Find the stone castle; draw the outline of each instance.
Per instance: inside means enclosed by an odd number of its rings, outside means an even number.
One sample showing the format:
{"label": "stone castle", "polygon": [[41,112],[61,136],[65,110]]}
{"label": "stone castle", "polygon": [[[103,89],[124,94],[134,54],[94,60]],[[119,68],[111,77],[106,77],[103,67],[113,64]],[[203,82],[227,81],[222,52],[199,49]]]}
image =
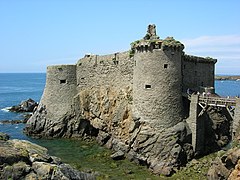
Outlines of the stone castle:
{"label": "stone castle", "polygon": [[99,55],[87,54],[74,65],[63,65],[49,66],[47,69],[47,76],[45,89],[39,107],[28,122],[25,131],[28,134],[33,136],[62,137],[83,137],[94,136],[100,144],[105,145],[113,150],[123,152],[127,158],[140,164],[147,165],[154,173],[170,175],[174,167],[187,161],[193,157],[196,149],[191,137],[196,138],[195,136],[193,123],[185,120],[189,115],[189,104],[188,99],[183,96],[190,89],[195,92],[209,92],[214,93],[214,72],[216,59],[186,55],[183,50],[185,45],[171,37],[162,40],[156,33],[156,29],[155,25],[149,25],[147,32],[144,38],[131,43],[131,50],[124,52],[118,52],[113,54],[100,56]]}
{"label": "stone castle", "polygon": [[51,66],[47,68],[47,82],[41,102],[46,105],[49,112],[53,113],[54,116],[60,116],[68,112],[71,107],[74,98],[86,89],[90,89],[94,87],[112,87],[116,89],[122,89],[127,88],[132,89],[133,93],[128,97],[132,100],[134,116],[139,118],[143,121],[149,123],[155,127],[166,128],[173,126],[182,120],[183,115],[182,92],[185,92],[189,88],[195,91],[200,91],[205,87],[214,87],[214,71],[215,59],[185,55],[183,50],[185,46],[171,37],[162,40],[156,34],[155,25],[149,25],[147,34],[143,39],[133,42],[130,51],[101,56],[88,54],[83,58],[78,61],[76,65],[61,65]]}

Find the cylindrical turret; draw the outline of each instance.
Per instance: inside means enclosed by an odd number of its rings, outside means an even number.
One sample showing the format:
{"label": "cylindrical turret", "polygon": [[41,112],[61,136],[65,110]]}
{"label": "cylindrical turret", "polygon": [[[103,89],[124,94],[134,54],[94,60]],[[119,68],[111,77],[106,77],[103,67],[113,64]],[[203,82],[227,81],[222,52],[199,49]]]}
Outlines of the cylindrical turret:
{"label": "cylindrical turret", "polygon": [[47,73],[46,84],[42,98],[40,103],[46,106],[47,112],[47,116],[50,117],[56,118],[56,119],[60,117],[70,110],[73,98],[76,94],[76,65],[58,65],[54,66],[49,66],[47,69]]}
{"label": "cylindrical turret", "polygon": [[144,38],[144,39],[132,43],[132,50],[134,53],[134,57],[135,63],[133,79],[133,111],[135,116],[140,118],[140,120],[150,124],[152,127],[163,128],[167,128],[172,126],[176,124],[182,120],[182,84],[181,61],[182,51],[184,47],[180,42],[176,41],[172,38],[167,38],[164,40],[159,40],[155,33],[155,39],[151,39],[151,34],[149,39]]}

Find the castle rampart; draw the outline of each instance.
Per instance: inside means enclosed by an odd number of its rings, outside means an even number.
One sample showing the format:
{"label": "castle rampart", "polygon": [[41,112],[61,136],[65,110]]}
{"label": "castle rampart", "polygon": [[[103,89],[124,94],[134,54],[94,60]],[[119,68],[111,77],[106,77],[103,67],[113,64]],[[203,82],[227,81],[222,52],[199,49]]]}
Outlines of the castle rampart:
{"label": "castle rampart", "polygon": [[94,55],[87,55],[83,58],[78,61],[77,66],[77,90],[79,91],[82,89],[91,87],[110,86],[111,86],[117,89],[117,88],[121,88],[127,86],[131,86],[133,73],[133,67],[134,63],[133,58],[129,58],[129,52],[127,51],[128,52],[116,53],[102,56]]}
{"label": "castle rampart", "polygon": [[195,56],[183,55],[182,60],[182,66],[183,86],[183,92],[186,92],[188,88],[189,88],[195,91],[200,91],[201,93],[201,87],[214,87],[214,77],[215,71],[214,73],[215,67],[216,59],[208,58],[204,58]]}
{"label": "castle rampart", "polygon": [[121,89],[132,89],[133,93],[131,98],[133,101],[135,115],[143,121],[150,122],[155,126],[160,127],[169,127],[181,121],[182,117],[182,99],[181,92],[185,92],[189,88],[198,92],[201,86],[208,87],[214,87],[214,65],[217,61],[214,59],[185,55],[183,51],[184,45],[171,37],[161,40],[155,33],[154,27],[144,38],[131,43],[131,51],[119,52],[107,55],[99,55],[87,54],[74,65],[68,65],[52,66],[48,67],[47,76],[47,82],[42,101],[45,104],[54,112],[66,112],[65,105],[69,106],[74,96],[84,90],[99,87],[111,88],[114,91],[118,91]]}
{"label": "castle rampart", "polygon": [[73,98],[76,93],[76,65],[57,65],[55,66],[49,66],[47,69],[47,73],[46,84],[43,95],[41,100],[41,104],[45,105],[48,110],[48,113],[49,117],[56,119],[60,117],[70,110],[72,104]]}

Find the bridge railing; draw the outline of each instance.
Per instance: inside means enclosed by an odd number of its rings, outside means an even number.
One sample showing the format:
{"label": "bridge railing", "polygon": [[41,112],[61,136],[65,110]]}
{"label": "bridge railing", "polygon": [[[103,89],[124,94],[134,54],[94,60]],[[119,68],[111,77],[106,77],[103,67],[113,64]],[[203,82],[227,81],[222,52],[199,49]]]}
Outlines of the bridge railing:
{"label": "bridge railing", "polygon": [[211,97],[205,96],[206,97],[201,96],[199,96],[199,102],[203,102],[206,103],[210,105],[222,105],[235,106],[236,104],[236,99],[232,98],[215,97]]}

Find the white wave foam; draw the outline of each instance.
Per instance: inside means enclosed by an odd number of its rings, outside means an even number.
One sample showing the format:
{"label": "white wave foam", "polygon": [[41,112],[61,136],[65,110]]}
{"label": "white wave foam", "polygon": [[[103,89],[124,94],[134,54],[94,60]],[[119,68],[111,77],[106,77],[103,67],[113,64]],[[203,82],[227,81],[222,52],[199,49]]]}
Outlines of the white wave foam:
{"label": "white wave foam", "polygon": [[1,111],[9,112],[9,109],[12,107],[6,107],[0,110],[3,110]]}

